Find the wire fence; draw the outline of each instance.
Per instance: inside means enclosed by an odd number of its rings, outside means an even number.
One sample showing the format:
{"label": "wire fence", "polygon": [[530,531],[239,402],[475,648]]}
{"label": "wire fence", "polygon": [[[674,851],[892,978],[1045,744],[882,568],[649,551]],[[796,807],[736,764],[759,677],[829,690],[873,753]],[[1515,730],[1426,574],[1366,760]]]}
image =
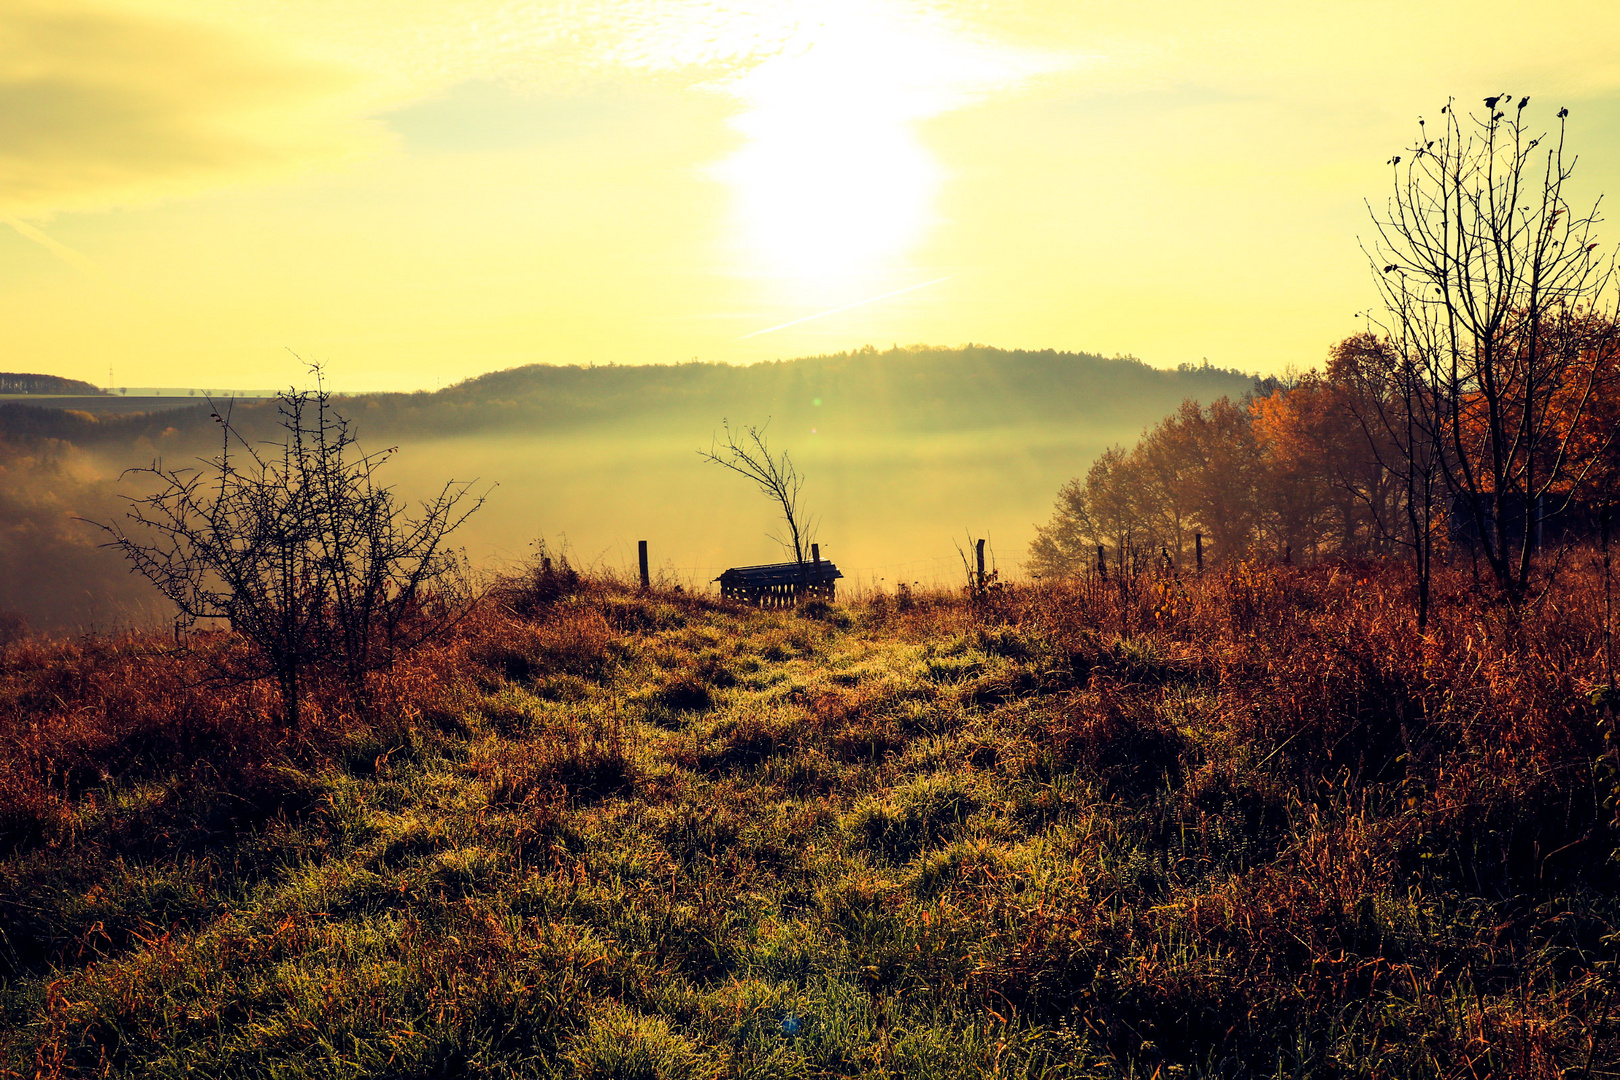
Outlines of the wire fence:
{"label": "wire fence", "polygon": [[[943,555],[881,564],[856,565],[830,558],[844,575],[839,584],[842,591],[857,595],[881,591],[892,591],[901,585],[916,589],[958,588],[967,582],[967,568],[961,557]],[[732,566],[720,565],[680,565],[665,563],[652,565],[651,572],[654,581],[667,586],[678,584],[691,591],[718,591],[717,578]],[[638,573],[635,563],[624,565],[622,571],[627,577]]]}
{"label": "wire fence", "polygon": [[[954,553],[873,564],[854,564],[837,558],[834,553],[824,553],[823,558],[837,566],[843,576],[839,583],[841,594],[859,596],[881,591],[892,592],[902,585],[915,590],[955,589],[967,585],[973,558],[971,546]],[[620,541],[606,546],[593,557],[584,557],[565,540],[546,549],[553,558],[565,559],[585,572],[635,581],[640,574],[636,541]],[[727,570],[746,563],[714,564],[689,564],[672,561],[658,562],[655,557],[648,568],[653,584],[667,589],[678,586],[690,592],[719,594],[718,577]],[[507,549],[499,552],[499,561],[513,567],[533,556],[533,551],[521,557]],[[1003,580],[1013,575],[994,565],[994,550],[991,546],[989,562]]]}

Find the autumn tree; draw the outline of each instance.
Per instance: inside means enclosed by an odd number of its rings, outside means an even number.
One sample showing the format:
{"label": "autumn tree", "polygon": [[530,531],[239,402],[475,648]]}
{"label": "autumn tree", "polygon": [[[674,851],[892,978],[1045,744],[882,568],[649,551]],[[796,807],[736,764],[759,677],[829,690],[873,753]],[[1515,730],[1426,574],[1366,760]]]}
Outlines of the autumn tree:
{"label": "autumn tree", "polygon": [[1202,465],[1192,435],[1198,422],[1199,408],[1196,403],[1189,401],[1146,434],[1132,453],[1140,459],[1138,475],[1143,488],[1142,500],[1145,510],[1153,521],[1153,533],[1178,564],[1188,555],[1193,543],[1193,534],[1199,530],[1192,506],[1193,483]]}
{"label": "autumn tree", "polygon": [[1264,469],[1247,407],[1223,397],[1202,410],[1183,407],[1180,414],[1186,420],[1188,451],[1197,463],[1189,478],[1189,500],[1193,516],[1211,542],[1216,559],[1237,559],[1249,551],[1256,537],[1259,520],[1258,486]]}
{"label": "autumn tree", "polygon": [[1260,532],[1271,547],[1290,557],[1309,558],[1321,553],[1332,530],[1331,477],[1314,432],[1306,428],[1307,416],[1299,407],[1310,391],[1298,386],[1278,389],[1253,401],[1249,410],[1262,472],[1257,487]]}
{"label": "autumn tree", "polygon": [[1134,530],[1138,533],[1135,543],[1142,543],[1141,530],[1146,527],[1145,513],[1138,487],[1138,471],[1131,455],[1117,445],[1103,452],[1089,469],[1084,480],[1073,479],[1060,491],[1053,517],[1046,527],[1038,527],[1028,567],[1038,577],[1049,578],[1071,576],[1094,564],[1098,547],[1113,548],[1116,560],[1122,555]]}
{"label": "autumn tree", "polygon": [[1072,481],[1062,489],[1052,520],[1039,530],[1031,547],[1030,570],[1042,577],[1069,575],[1094,561],[1097,547],[1111,548],[1116,562],[1136,553],[1173,549],[1175,561],[1183,559],[1195,531],[1206,534],[1217,557],[1236,557],[1249,550],[1258,520],[1255,485],[1262,468],[1245,406],[1223,399],[1206,408],[1191,400],[1148,432],[1129,452],[1118,446],[1104,452],[1090,468],[1084,480]]}
{"label": "autumn tree", "polygon": [[1256,486],[1261,530],[1270,544],[1311,558],[1327,554],[1368,555],[1388,550],[1391,539],[1401,528],[1396,521],[1401,505],[1391,471],[1379,463],[1392,457],[1387,437],[1369,440],[1368,419],[1376,430],[1375,408],[1365,399],[1357,381],[1357,359],[1380,350],[1376,339],[1360,334],[1335,345],[1330,352],[1326,372],[1311,370],[1250,400],[1250,412],[1263,472]]}

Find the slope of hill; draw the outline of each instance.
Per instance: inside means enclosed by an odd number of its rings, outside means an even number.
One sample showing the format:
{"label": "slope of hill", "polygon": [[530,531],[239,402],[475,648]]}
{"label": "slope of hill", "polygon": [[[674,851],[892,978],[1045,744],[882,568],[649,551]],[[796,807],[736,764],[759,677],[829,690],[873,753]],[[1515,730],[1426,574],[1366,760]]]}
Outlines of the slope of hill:
{"label": "slope of hill", "polygon": [[1227,369],[1159,370],[1127,357],[1110,359],[1084,353],[1036,352],[970,346],[958,349],[912,348],[855,352],[740,367],[707,363],[589,368],[533,365],[480,376],[432,395],[390,395],[368,398],[367,422],[448,432],[539,424],[555,430],[627,421],[663,426],[728,417],[774,418],[781,424],[874,425],[897,432],[931,433],[1038,424],[1116,424],[1121,417],[1160,417],[1188,397],[1207,399],[1244,392],[1251,378]]}
{"label": "slope of hill", "polygon": [[992,1076],[1005,1078],[1615,1076],[1620,1062],[1614,971],[1620,956],[1615,769],[1596,756],[1615,720],[1601,696],[1603,588],[1589,568],[1519,619],[1479,605],[1463,568],[1441,573],[1439,617],[1427,636],[1411,632],[1409,575],[1390,563],[1356,570],[1234,567],[1197,578],[999,590],[979,601],[929,594],[765,613],[553,572],[506,584],[447,640],[381,676],[366,719],[329,687],[308,694],[306,728],[287,732],[266,689],[215,679],[232,646],[208,637],[176,651],[167,636],[29,643],[0,651],[0,1074],[45,1077],[552,1077],[556,1080]]}

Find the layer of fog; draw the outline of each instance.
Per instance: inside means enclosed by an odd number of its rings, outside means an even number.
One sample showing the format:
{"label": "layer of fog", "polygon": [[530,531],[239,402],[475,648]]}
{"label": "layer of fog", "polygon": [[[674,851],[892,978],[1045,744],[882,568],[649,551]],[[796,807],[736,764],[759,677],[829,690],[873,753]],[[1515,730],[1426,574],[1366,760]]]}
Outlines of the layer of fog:
{"label": "layer of fog", "polygon": [[[446,479],[475,480],[487,502],[456,537],[476,564],[492,568],[516,565],[533,554],[538,539],[585,567],[634,574],[639,540],[648,540],[653,570],[669,583],[703,590],[726,567],[778,561],[788,554],[770,535],[786,536],[776,507],[744,478],[702,460],[696,450],[710,444],[705,431],[686,439],[674,434],[453,439],[407,444],[386,471],[400,494],[418,499]],[[960,549],[986,537],[1003,577],[1017,576],[1036,525],[1048,519],[1059,486],[1078,473],[1109,443],[1136,437],[1135,429],[1051,430],[832,439],[804,433],[767,432],[772,447],[787,450],[804,478],[801,509],[813,518],[822,553],[843,570],[846,590],[893,589],[897,583],[948,586],[962,581]]]}
{"label": "layer of fog", "polygon": [[[486,502],[452,538],[478,569],[492,574],[512,569],[535,555],[537,540],[585,569],[634,575],[638,540],[648,540],[655,578],[690,590],[713,591],[712,579],[727,567],[778,561],[789,556],[771,534],[786,536],[777,508],[745,479],[700,459],[711,433],[618,432],[568,435],[434,439],[405,442],[376,475],[402,499],[415,503],[451,480],[472,481]],[[1135,429],[1053,429],[910,436],[826,437],[805,432],[767,431],[772,448],[787,451],[803,476],[802,510],[813,522],[822,553],[843,571],[845,594],[899,585],[952,586],[963,581],[962,553],[979,537],[988,538],[993,563],[1005,577],[1017,577],[1036,524],[1048,519],[1057,490],[1112,442],[1134,438]],[[171,615],[150,584],[134,574],[118,553],[100,546],[108,537],[93,524],[121,518],[138,481],[116,479],[123,463],[66,449],[60,458],[12,465],[0,490],[7,526],[0,540],[0,609],[18,613],[36,629],[62,631],[164,625]]]}

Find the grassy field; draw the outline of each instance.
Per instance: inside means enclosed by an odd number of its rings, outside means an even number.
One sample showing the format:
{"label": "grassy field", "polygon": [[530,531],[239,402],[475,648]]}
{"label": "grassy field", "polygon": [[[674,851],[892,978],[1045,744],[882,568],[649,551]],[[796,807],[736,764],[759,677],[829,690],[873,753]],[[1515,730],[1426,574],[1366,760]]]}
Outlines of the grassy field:
{"label": "grassy field", "polygon": [[1398,567],[1341,565],[1304,569],[1238,566],[1186,583],[1167,578],[992,590],[982,597],[900,594],[768,614],[551,571],[500,584],[456,635],[389,673],[364,717],[318,694],[305,730],[282,731],[268,690],[206,680],[229,641],[201,640],[181,654],[164,638],[25,640],[0,652],[0,1071],[11,1076],[391,1077],[1232,1076],[1620,1076],[1620,915],[1614,699],[1604,688],[1603,596],[1585,566],[1523,616],[1473,594],[1466,572],[1445,573],[1433,633],[1415,636]]}

